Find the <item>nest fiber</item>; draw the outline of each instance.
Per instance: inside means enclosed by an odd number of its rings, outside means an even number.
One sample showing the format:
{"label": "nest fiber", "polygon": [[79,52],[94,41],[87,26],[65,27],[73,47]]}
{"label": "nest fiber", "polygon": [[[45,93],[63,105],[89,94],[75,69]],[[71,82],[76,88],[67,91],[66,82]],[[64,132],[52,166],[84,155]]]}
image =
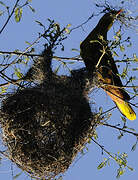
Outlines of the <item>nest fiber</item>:
{"label": "nest fiber", "polygon": [[[77,71],[74,71],[70,77],[64,76],[58,76],[53,73],[42,83],[34,87],[27,87],[14,93],[3,100],[2,106],[0,112],[0,121],[3,133],[3,141],[7,147],[7,151],[9,158],[23,170],[27,171],[31,175],[43,179],[52,179],[58,175],[65,172],[68,168],[76,156],[92,136],[95,130],[97,120],[92,113],[87,97],[88,93],[92,87],[92,83],[88,79],[87,73],[85,69],[81,69]],[[40,58],[41,62],[45,58]]]}

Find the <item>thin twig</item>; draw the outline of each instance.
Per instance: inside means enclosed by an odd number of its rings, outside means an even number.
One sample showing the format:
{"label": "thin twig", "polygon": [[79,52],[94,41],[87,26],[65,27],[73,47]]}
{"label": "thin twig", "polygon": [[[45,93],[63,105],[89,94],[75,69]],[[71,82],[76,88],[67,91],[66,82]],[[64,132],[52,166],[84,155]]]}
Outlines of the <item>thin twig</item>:
{"label": "thin twig", "polygon": [[[21,52],[7,51],[0,51],[0,54],[8,54],[15,55],[19,55],[23,56],[23,55],[27,56],[36,57],[44,57],[40,54],[33,54]],[[53,59],[59,60],[63,59],[61,60],[70,60],[83,61],[81,58],[73,57],[67,57],[53,56]]]}
{"label": "thin twig", "polygon": [[81,27],[88,22],[91,18],[95,16],[94,13],[89,17],[88,18],[88,19],[81,24],[71,29],[70,32],[75,31],[73,30],[77,29]]}
{"label": "thin twig", "polygon": [[8,23],[14,12],[16,7],[17,7],[17,5],[20,0],[17,0],[13,8],[11,13],[8,17],[5,23],[1,29],[0,31],[0,35],[2,33]]}
{"label": "thin twig", "polygon": [[0,84],[0,87],[9,86],[11,84],[13,84],[21,87],[21,85],[17,83],[21,83],[19,82],[23,81],[23,79],[19,79],[17,80],[12,80],[2,84]]}
{"label": "thin twig", "polygon": [[103,45],[103,52],[99,59],[97,65],[96,63],[96,67],[97,69],[99,65],[102,60],[102,59],[106,52],[106,49]]}
{"label": "thin twig", "polygon": [[[7,85],[11,84],[14,84],[20,87],[22,86],[19,84],[17,84],[23,80],[24,79],[20,79],[16,80],[10,78],[1,72],[0,73],[2,78],[8,81],[7,82],[8,84]],[[2,83],[0,86],[1,88]],[[5,85],[5,86],[6,86],[6,85]]]}
{"label": "thin twig", "polygon": [[115,106],[111,108],[101,114],[102,115],[107,113],[111,111],[117,107],[118,106]]}
{"label": "thin twig", "polygon": [[110,124],[104,123],[102,125],[116,129],[120,131],[122,131],[133,135],[137,137],[138,137],[138,133],[135,133],[131,131],[129,131],[123,128],[120,128],[116,126]]}
{"label": "thin twig", "polygon": [[130,62],[138,62],[133,59],[127,59],[129,60],[126,59],[124,60],[115,60],[115,63],[119,63]]}
{"label": "thin twig", "polygon": [[0,155],[1,154],[7,158],[9,158],[9,155],[3,151],[0,151]]}
{"label": "thin twig", "polygon": [[15,64],[20,57],[24,55],[24,53],[25,53],[37,43],[37,41],[39,41],[43,35],[41,35],[28,47],[20,54],[19,55],[17,58],[16,57],[14,61],[11,62],[13,63],[8,64],[5,68],[0,71],[1,72],[5,71],[10,65]]}
{"label": "thin twig", "polygon": [[[118,158],[116,158],[116,155],[114,156],[108,151],[103,147],[105,146],[100,145],[96,140],[92,138],[92,141],[102,149],[102,152],[104,152],[109,155],[109,157],[113,159],[115,161],[116,161],[119,166],[120,166],[120,162],[119,164],[120,160],[118,163]],[[123,167],[124,165],[125,164],[125,165],[129,170],[129,167],[126,163],[122,157],[119,157],[119,159],[121,159],[124,163],[122,163]]]}
{"label": "thin twig", "polygon": [[112,156],[110,152],[105,149],[104,146],[100,145],[97,141],[92,138],[92,141],[99,146],[102,150],[103,151],[109,155],[112,159],[115,159],[114,156]]}
{"label": "thin twig", "polygon": [[36,56],[37,57],[42,57],[42,55],[38,54],[33,54],[20,52],[10,51],[0,51],[0,54],[4,54],[17,55],[22,55],[34,57]]}
{"label": "thin twig", "polygon": [[54,57],[57,61],[58,59],[61,60],[59,59],[66,60],[70,60],[83,61],[81,58],[71,57],[63,57],[53,56],[53,59]]}

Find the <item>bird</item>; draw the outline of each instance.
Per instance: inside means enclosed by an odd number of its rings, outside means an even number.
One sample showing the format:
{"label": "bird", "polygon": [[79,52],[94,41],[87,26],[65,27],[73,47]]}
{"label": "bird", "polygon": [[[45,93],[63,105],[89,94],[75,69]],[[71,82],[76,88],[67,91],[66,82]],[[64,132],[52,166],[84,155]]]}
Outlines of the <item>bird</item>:
{"label": "bird", "polygon": [[129,102],[130,98],[129,94],[124,90],[123,85],[119,76],[119,73],[112,54],[110,49],[108,45],[107,34],[114,22],[122,12],[123,10],[121,9],[119,10],[113,10],[103,15],[96,26],[84,40],[80,45],[80,56],[81,56],[90,75],[91,76],[96,75],[99,84],[101,84],[100,86],[111,98],[118,108],[121,113],[128,119],[131,120],[135,120],[136,118],[136,114],[132,108]]}

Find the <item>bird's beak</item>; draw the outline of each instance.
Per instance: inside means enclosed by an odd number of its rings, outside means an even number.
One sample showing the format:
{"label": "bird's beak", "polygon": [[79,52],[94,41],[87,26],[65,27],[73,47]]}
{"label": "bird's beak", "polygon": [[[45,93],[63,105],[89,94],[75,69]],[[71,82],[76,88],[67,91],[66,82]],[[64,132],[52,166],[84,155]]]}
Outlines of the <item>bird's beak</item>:
{"label": "bird's beak", "polygon": [[123,13],[123,9],[119,9],[121,10],[117,11],[116,16],[117,18],[118,14],[119,16],[122,11]]}

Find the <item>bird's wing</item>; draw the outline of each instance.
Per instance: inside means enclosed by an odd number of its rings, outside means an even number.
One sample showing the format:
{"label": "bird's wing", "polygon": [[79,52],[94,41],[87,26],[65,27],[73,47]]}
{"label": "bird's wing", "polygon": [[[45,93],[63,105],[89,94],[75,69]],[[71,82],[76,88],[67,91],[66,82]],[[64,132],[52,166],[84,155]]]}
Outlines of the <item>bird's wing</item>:
{"label": "bird's wing", "polygon": [[92,74],[95,70],[96,65],[98,62],[98,61],[102,54],[102,50],[103,48],[101,44],[97,41],[90,40],[86,38],[81,44],[80,47],[80,54],[83,59],[84,62],[89,73],[91,72]]}
{"label": "bird's wing", "polygon": [[127,102],[124,98],[124,94],[122,90],[123,89],[121,89],[117,87],[112,87],[107,85],[106,88],[103,88],[106,92],[111,98],[117,106],[121,113],[125,116],[130,120],[134,120],[136,119],[136,115],[134,111],[130,105],[129,102]]}
{"label": "bird's wing", "polygon": [[[102,82],[104,84],[100,86],[105,90],[105,91],[111,98],[115,103],[122,114],[128,118],[129,120],[133,120],[136,119],[136,115],[132,108],[128,102],[129,98],[130,98],[127,92],[122,88],[118,85],[121,81],[121,79],[119,83],[118,82],[118,77],[120,76],[116,77],[114,73],[113,75],[113,70],[111,69],[106,70],[106,75],[104,74],[105,73],[104,68],[101,66],[98,71],[97,73],[98,81]],[[103,70],[104,72],[103,74]]]}

